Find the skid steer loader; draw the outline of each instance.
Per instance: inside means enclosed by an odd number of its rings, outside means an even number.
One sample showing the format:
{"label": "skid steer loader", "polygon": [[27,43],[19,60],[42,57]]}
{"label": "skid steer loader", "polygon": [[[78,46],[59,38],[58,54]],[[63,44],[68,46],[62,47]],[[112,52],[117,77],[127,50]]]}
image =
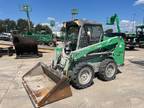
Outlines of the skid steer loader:
{"label": "skid steer loader", "polygon": [[83,89],[89,87],[93,82],[94,76],[96,72],[98,77],[98,78],[105,81],[109,81],[115,79],[116,75],[118,71],[118,66],[122,65],[124,64],[125,46],[124,40],[122,35],[118,33],[113,35],[104,34],[103,31],[102,25],[91,21],[83,20],[72,20],[74,21],[65,22],[64,26],[66,29],[66,35],[64,39],[65,41],[64,47],[57,47],[55,50],[55,56],[53,61],[51,65],[49,66],[46,65],[42,63],[39,63],[23,76],[23,84],[30,98],[36,107],[40,107],[67,97],[72,96],[72,91],[71,93],[70,84],[74,87],[79,89]]}

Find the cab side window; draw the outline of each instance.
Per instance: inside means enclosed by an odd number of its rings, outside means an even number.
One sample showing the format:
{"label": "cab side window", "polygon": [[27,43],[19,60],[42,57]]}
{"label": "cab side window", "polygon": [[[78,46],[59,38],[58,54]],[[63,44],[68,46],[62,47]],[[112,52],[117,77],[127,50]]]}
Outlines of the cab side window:
{"label": "cab side window", "polygon": [[87,37],[88,35],[89,44],[91,44],[98,43],[101,37],[101,36],[103,33],[102,27],[98,25],[85,25],[84,27]]}
{"label": "cab side window", "polygon": [[102,26],[98,25],[84,25],[82,32],[82,34],[80,40],[80,47],[83,48],[81,47],[86,47],[86,46],[94,44],[99,42],[102,34],[103,34],[103,31]]}

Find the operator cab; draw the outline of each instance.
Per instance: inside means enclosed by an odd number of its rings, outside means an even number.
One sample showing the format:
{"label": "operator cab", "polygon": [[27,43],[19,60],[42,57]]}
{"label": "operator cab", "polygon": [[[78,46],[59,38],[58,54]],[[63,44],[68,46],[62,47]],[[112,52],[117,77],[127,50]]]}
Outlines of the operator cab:
{"label": "operator cab", "polygon": [[66,22],[65,25],[66,29],[65,44],[65,53],[68,54],[72,51],[75,51],[77,49],[83,48],[93,44],[97,43],[102,40],[101,39],[103,35],[103,29],[101,24],[96,24],[98,23],[82,20],[73,20],[75,21]]}

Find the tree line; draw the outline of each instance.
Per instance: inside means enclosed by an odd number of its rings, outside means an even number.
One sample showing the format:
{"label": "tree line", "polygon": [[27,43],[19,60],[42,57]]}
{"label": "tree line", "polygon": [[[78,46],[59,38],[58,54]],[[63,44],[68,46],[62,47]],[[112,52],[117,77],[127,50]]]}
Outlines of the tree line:
{"label": "tree line", "polygon": [[[17,31],[20,33],[23,33],[28,31],[28,24],[27,20],[23,19],[18,19],[17,21],[9,19],[1,20],[0,18],[0,33],[4,32],[8,32]],[[50,34],[52,34],[52,31],[50,27],[46,25],[44,25],[38,24],[34,26],[35,25],[31,22],[30,21],[31,30],[30,31],[35,33],[39,33],[44,32]]]}

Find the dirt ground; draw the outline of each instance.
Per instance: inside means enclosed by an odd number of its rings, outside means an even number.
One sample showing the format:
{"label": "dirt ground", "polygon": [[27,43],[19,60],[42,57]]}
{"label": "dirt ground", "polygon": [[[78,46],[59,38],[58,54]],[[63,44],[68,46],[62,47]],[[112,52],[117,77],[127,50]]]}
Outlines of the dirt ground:
{"label": "dirt ground", "polygon": [[[118,77],[114,80],[109,82],[105,82],[101,81],[96,78],[94,80],[94,84],[90,87],[86,89],[81,90],[77,90],[72,87],[71,87],[73,94],[73,96],[57,102],[45,106],[42,108],[97,108],[144,108],[144,49],[141,49],[137,48],[136,50],[132,51],[126,51],[125,62],[125,66],[121,67],[120,68],[121,73],[116,76]],[[11,57],[7,56],[4,56],[0,58],[0,108],[34,108],[24,88],[23,87],[21,81],[22,83],[21,77],[30,69],[36,64],[41,61],[47,64],[50,64],[53,56],[54,55],[53,51],[48,51],[48,53],[44,53],[44,55],[42,58],[22,59],[15,59],[15,55]]]}

